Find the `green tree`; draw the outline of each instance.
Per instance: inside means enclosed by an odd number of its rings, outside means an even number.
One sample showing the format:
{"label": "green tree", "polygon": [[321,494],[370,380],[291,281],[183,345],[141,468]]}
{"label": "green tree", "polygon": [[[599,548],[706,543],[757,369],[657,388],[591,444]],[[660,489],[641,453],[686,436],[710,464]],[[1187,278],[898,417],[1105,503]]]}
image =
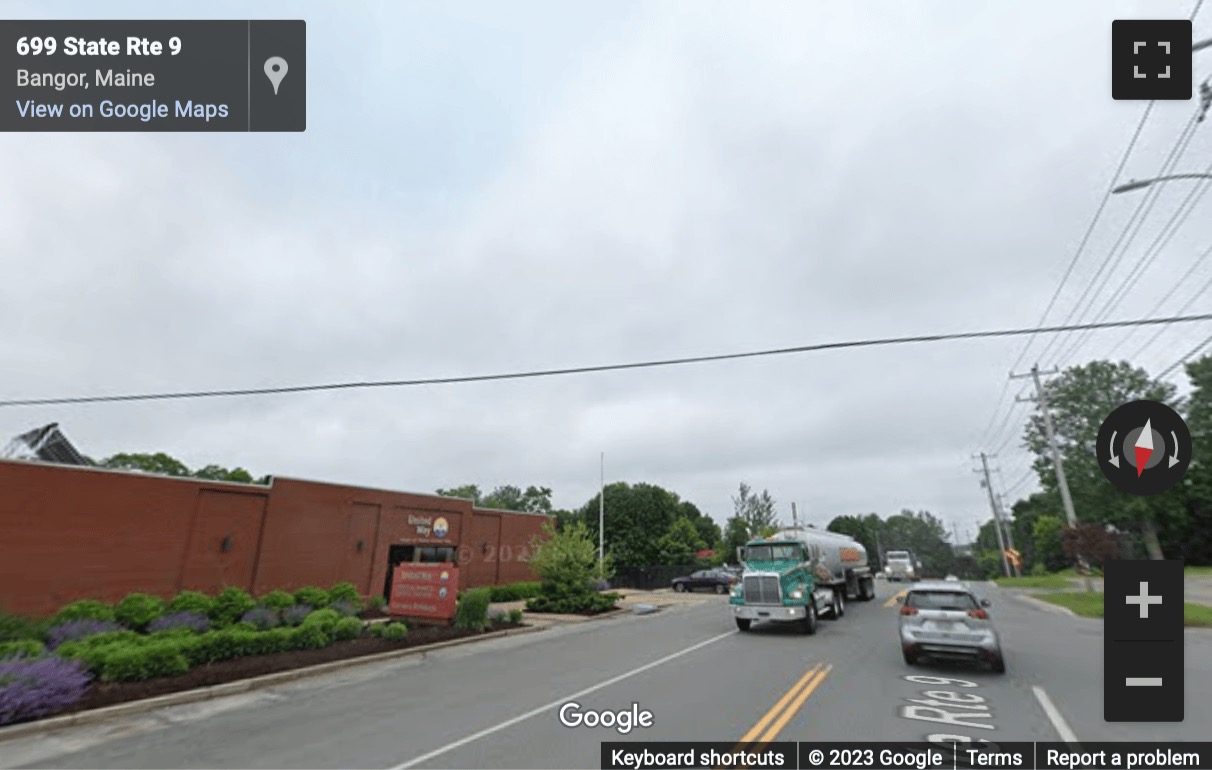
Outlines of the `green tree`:
{"label": "green tree", "polygon": [[1186,515],[1182,517],[1182,525],[1174,528],[1163,541],[1164,550],[1189,564],[1212,564],[1212,527],[1205,523],[1212,520],[1212,354],[1190,362],[1185,366],[1192,389],[1188,400],[1186,419],[1192,438],[1192,449],[1190,465],[1181,485],[1171,492],[1178,492]]}
{"label": "green tree", "polygon": [[955,557],[954,550],[948,540],[945,526],[937,517],[926,511],[915,512],[904,509],[900,514],[889,517],[882,527],[881,539],[884,550],[911,550],[922,564],[922,573],[927,576],[941,577],[950,571]]}
{"label": "green tree", "polygon": [[557,531],[552,522],[544,524],[541,535],[532,539],[530,567],[541,580],[540,595],[527,601],[527,605],[532,611],[569,613],[600,612],[614,606],[620,597],[617,593],[596,593],[595,584],[598,579],[607,580],[613,575],[610,559],[605,559],[604,568],[600,570],[596,543],[584,522],[571,522],[563,531]]}
{"label": "green tree", "polygon": [[443,496],[467,499],[472,500],[473,504],[478,507],[482,499],[482,494],[478,486],[474,484],[466,484],[461,486],[448,489],[440,489],[436,490],[436,494]]}
{"label": "green tree", "polygon": [[695,528],[699,538],[703,541],[704,548],[718,551],[723,537],[721,529],[715,521],[708,516],[705,515],[691,521]]}
{"label": "green tree", "polygon": [[211,464],[190,474],[196,478],[217,481],[223,481],[250,484],[256,483],[252,475],[246,470],[242,468],[236,468],[230,470],[216,464]]}
{"label": "green tree", "polygon": [[659,538],[658,546],[660,557],[659,563],[665,565],[689,565],[694,563],[696,559],[696,552],[704,548],[705,544],[694,525],[688,518],[682,517],[677,519],[666,533]]}
{"label": "green tree", "polygon": [[735,515],[727,520],[721,540],[721,550],[725,551],[726,558],[730,562],[736,558],[737,549],[743,546],[752,538],[747,523],[741,516]]}
{"label": "green tree", "polygon": [[186,477],[190,475],[190,470],[184,463],[163,452],[155,453],[118,453],[102,461],[101,465],[106,468],[114,469],[139,471],[147,473],[180,477]]}
{"label": "green tree", "polygon": [[477,503],[478,507],[537,513],[550,513],[552,509],[552,489],[544,487],[529,486],[524,490],[515,486],[508,485],[498,487]]}
{"label": "green tree", "polygon": [[775,503],[768,491],[764,490],[759,494],[755,493],[747,483],[742,482],[739,486],[738,495],[732,498],[734,506],[734,515],[738,516],[745,520],[750,533],[761,535],[764,531],[777,530],[780,526],[777,520],[775,510]]}
{"label": "green tree", "polygon": [[[1096,442],[1099,428],[1109,414],[1125,402],[1142,399],[1155,400],[1176,406],[1176,389],[1172,384],[1155,382],[1146,371],[1124,362],[1097,361],[1068,369],[1044,385],[1052,410],[1057,444],[1065,465],[1066,476],[1079,522],[1110,524],[1121,530],[1141,532],[1151,558],[1163,558],[1158,530],[1183,526],[1185,514],[1179,491],[1151,498],[1128,498],[1107,483],[1098,464]],[[1025,444],[1036,456],[1035,465],[1044,490],[1055,497],[1059,491],[1041,415],[1031,417],[1024,435]]]}
{"label": "green tree", "polygon": [[1055,572],[1065,567],[1066,561],[1063,545],[1064,522],[1060,517],[1051,515],[1044,515],[1037,518],[1034,523],[1031,543],[1032,541],[1036,564],[1042,564],[1044,568],[1050,572]]}
{"label": "green tree", "polygon": [[[663,563],[659,538],[669,531],[678,517],[681,500],[677,494],[653,484],[616,482],[605,486],[605,546],[618,567],[645,567]],[[599,494],[583,504],[576,519],[586,524],[595,544],[598,538],[599,510]]]}

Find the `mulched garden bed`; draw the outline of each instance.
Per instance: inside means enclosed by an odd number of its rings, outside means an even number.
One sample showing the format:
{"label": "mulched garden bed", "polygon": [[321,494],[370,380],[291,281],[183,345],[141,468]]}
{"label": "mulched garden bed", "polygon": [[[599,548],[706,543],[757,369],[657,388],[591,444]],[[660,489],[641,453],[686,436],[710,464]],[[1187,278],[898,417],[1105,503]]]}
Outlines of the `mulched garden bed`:
{"label": "mulched garden bed", "polygon": [[83,699],[71,708],[56,715],[77,712],[199,688],[228,683],[254,677],[326,663],[416,647],[424,645],[482,635],[490,632],[522,627],[526,624],[494,621],[488,630],[483,632],[438,625],[415,625],[403,640],[397,641],[368,637],[335,642],[325,648],[316,650],[302,650],[240,658],[197,666],[181,676],[159,678],[143,681],[121,682],[93,682]]}

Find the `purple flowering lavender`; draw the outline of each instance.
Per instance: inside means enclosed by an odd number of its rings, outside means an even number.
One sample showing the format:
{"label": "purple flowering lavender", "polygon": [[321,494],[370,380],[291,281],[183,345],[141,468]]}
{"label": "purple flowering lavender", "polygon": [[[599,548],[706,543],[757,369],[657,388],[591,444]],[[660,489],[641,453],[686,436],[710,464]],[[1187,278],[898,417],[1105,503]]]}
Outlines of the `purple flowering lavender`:
{"label": "purple flowering lavender", "polygon": [[341,599],[330,604],[329,608],[334,610],[344,617],[354,617],[360,614],[361,608],[358,603],[345,599]]}
{"label": "purple flowering lavender", "polygon": [[39,718],[63,711],[78,702],[85,694],[92,678],[79,661],[69,661],[54,657],[37,659],[14,659],[0,662],[0,726]]}
{"label": "purple flowering lavender", "polygon": [[53,650],[64,643],[79,641],[98,634],[124,630],[120,624],[110,621],[82,619],[64,622],[49,629],[47,633],[47,649]]}
{"label": "purple flowering lavender", "polygon": [[240,622],[252,624],[257,630],[264,631],[277,627],[280,623],[279,615],[277,611],[264,607],[257,607],[243,614],[241,618]]}
{"label": "purple flowering lavender", "polygon": [[149,633],[155,633],[161,631],[180,629],[188,629],[200,633],[206,632],[210,627],[209,619],[205,615],[194,612],[177,612],[168,615],[164,615],[152,621],[148,628]]}
{"label": "purple flowering lavender", "polygon": [[283,610],[281,617],[284,624],[291,626],[299,626],[307,616],[313,611],[312,607],[308,605],[296,604]]}

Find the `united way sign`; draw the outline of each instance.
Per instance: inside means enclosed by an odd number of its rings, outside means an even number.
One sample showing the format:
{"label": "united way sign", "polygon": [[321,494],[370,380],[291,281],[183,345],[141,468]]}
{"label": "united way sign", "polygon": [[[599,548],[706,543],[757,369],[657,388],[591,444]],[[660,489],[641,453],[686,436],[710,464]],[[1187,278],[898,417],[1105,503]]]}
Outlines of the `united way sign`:
{"label": "united way sign", "polygon": [[447,621],[453,620],[455,614],[458,589],[458,568],[450,564],[417,564],[407,563],[396,566],[394,573],[388,611],[389,615]]}

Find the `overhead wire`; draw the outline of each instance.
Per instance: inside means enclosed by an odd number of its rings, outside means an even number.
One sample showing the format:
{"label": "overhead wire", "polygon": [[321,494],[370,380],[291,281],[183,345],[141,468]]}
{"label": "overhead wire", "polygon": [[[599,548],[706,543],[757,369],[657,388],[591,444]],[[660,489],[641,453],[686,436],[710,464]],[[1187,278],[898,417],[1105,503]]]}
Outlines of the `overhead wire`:
{"label": "overhead wire", "polygon": [[[1141,278],[1185,223],[1196,206],[1209,189],[1209,181],[1203,180],[1197,182],[1143,255],[1093,319],[1096,321],[1105,319],[1121,304],[1131,289]],[[1058,356],[1063,361],[1071,361],[1089,339],[1089,332],[1079,333],[1074,344]],[[1212,174],[1212,164],[1209,164],[1204,173]]]}
{"label": "overhead wire", "polygon": [[1134,319],[1092,324],[928,334],[821,343],[776,349],[599,365],[476,375],[398,380],[358,381],[307,385],[219,390],[0,400],[0,407],[103,403],[269,395],[357,389],[407,387],[521,379],[663,367],[833,350],[1020,336],[1033,334],[1066,332],[1090,328],[1122,328],[1138,325],[1156,325],[1166,323],[1190,323],[1212,320],[1212,312],[1198,315]]}
{"label": "overhead wire", "polygon": [[[1062,322],[1067,325],[1077,316],[1077,323],[1081,322],[1097,300],[1098,294],[1119,264],[1127,250],[1136,237],[1160,195],[1160,186],[1146,189],[1145,194],[1117,239],[1080,296]],[[1168,153],[1160,169],[1154,176],[1162,176],[1170,173],[1193,136],[1196,121],[1193,117],[1184,128]],[[1061,338],[1053,337],[1039,355],[1039,359],[1045,359]],[[1097,285],[1098,289],[1092,297],[1089,292]],[[1083,302],[1087,306],[1082,310]]]}
{"label": "overhead wire", "polygon": [[[1039,319],[1036,326],[1043,326],[1072,275],[1075,268],[1086,248],[1134,149],[1152,112],[1155,102],[1150,101],[1146,106],[1120,159],[1112,175],[1106,190],[1055,290]],[[1008,378],[997,399],[990,421],[978,444],[986,444],[989,428],[995,423],[1010,387]],[[1030,349],[1037,335],[1030,335],[1009,370],[1013,371],[1017,369]]]}
{"label": "overhead wire", "polygon": [[[1212,243],[1200,254],[1183,275],[1179,278],[1171,288],[1149,311],[1145,316],[1150,316],[1162,309],[1180,289],[1186,286],[1187,282],[1196,271],[1212,254]],[[1106,357],[1111,358],[1117,350],[1134,337],[1140,327],[1134,327],[1109,350]],[[1165,331],[1164,325],[1157,332],[1144,346],[1128,359],[1133,360]],[[1197,296],[1205,289],[1201,289],[1196,295]],[[1206,288],[1210,284],[1204,284]]]}
{"label": "overhead wire", "polygon": [[[1181,306],[1181,308],[1178,312],[1180,315],[1188,309],[1212,287],[1212,276]],[[1136,360],[1149,349],[1167,328],[1163,324],[1154,335],[1143,345],[1133,353],[1129,360]],[[1212,247],[1210,247],[1207,253],[1212,253]]]}

